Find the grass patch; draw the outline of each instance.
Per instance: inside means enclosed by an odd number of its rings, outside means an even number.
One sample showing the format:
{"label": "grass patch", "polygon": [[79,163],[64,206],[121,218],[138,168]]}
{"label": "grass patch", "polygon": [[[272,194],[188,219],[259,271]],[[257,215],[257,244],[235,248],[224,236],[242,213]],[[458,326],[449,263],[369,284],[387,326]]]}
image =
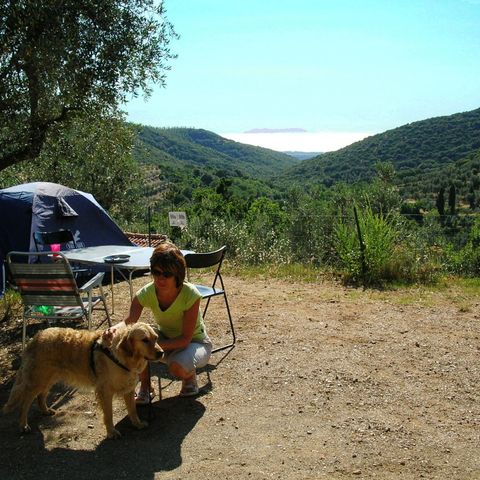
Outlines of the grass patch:
{"label": "grass patch", "polygon": [[[390,301],[399,305],[409,305],[420,304],[426,306],[432,306],[438,302],[439,297],[458,305],[463,301],[469,301],[480,296],[480,278],[440,277],[430,284],[416,284],[396,282],[384,285],[381,289],[371,287],[364,289],[362,285],[353,285],[347,289],[349,298],[354,300],[367,297],[376,300]],[[267,279],[272,278],[276,279],[310,283],[322,282],[326,280],[335,281],[339,277],[329,270],[300,264],[267,264],[252,266],[236,265],[232,263],[225,263],[221,270],[225,273],[248,279]]]}
{"label": "grass patch", "polygon": [[457,307],[460,311],[469,312],[480,294],[480,278],[441,277],[434,283],[426,285],[390,285],[388,290],[378,291],[370,290],[371,298],[379,300],[388,301],[398,306],[419,305],[427,307],[432,307],[441,303],[449,303]]}
{"label": "grass patch", "polygon": [[4,296],[0,300],[0,323],[7,323],[14,318],[17,318],[21,316],[22,302],[19,293],[10,289],[6,289]]}
{"label": "grass patch", "polygon": [[480,278],[476,277],[474,278],[457,278],[456,282],[462,289],[465,293],[473,296],[477,296],[480,295]]}
{"label": "grass patch", "polygon": [[251,266],[227,264],[221,269],[226,273],[249,279],[256,278],[272,278],[293,281],[311,283],[320,282],[328,278],[333,279],[334,277],[332,273],[325,270],[321,270],[312,266],[307,266],[295,263],[296,264],[268,264]]}

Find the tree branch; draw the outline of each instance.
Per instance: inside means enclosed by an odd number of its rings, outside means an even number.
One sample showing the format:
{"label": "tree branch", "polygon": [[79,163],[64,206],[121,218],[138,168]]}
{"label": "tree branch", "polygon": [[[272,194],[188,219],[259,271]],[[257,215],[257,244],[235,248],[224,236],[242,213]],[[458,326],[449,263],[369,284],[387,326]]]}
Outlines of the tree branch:
{"label": "tree branch", "polygon": [[8,167],[21,162],[35,159],[40,153],[45,142],[49,130],[57,123],[65,121],[73,111],[80,111],[80,108],[63,106],[61,113],[55,117],[47,119],[42,122],[38,121],[33,123],[32,119],[30,123],[31,126],[29,134],[28,143],[6,154],[2,154],[0,158],[0,171]]}

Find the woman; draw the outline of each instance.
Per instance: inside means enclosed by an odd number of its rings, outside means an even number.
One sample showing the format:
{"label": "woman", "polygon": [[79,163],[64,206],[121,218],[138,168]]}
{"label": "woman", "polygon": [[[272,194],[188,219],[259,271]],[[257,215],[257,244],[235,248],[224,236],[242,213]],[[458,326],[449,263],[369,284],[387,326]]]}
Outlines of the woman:
{"label": "woman", "polygon": [[[186,264],[183,256],[179,249],[171,242],[165,242],[156,247],[150,259],[150,269],[153,280],[137,292],[131,304],[129,313],[123,322],[128,325],[137,322],[141,315],[143,308],[147,307],[151,310],[158,327],[159,338],[158,343],[165,352],[165,358],[170,374],[183,380],[180,396],[191,396],[199,393],[196,375],[196,369],[205,366],[208,362],[211,354],[212,346],[206,332],[202,316],[199,309],[201,296],[195,286],[185,281]],[[148,403],[149,395],[154,396],[150,383],[147,369],[140,374],[141,387],[137,395],[137,403]],[[107,337],[112,333],[106,333]]]}

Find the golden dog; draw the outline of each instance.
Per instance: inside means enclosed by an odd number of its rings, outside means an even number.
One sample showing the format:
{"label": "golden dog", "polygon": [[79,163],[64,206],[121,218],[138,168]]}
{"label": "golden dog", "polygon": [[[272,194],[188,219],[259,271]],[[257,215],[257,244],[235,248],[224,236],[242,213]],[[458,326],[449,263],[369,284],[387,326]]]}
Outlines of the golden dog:
{"label": "golden dog", "polygon": [[56,412],[47,406],[46,399],[50,388],[56,383],[60,382],[73,386],[93,386],[103,413],[103,418],[109,439],[121,436],[113,424],[112,400],[114,394],[122,394],[125,402],[129,418],[134,426],[140,429],[148,426],[147,422],[140,420],[137,414],[134,393],[138,374],[145,369],[148,361],[159,361],[164,353],[156,342],[158,336],[151,327],[144,323],[136,323],[123,328],[117,328],[107,349],[101,331],[89,331],[66,328],[48,328],[36,334],[25,350],[22,360],[22,364],[18,372],[8,400],[3,410],[7,413],[16,409],[20,409],[19,425],[22,432],[29,432],[30,428],[27,420],[28,412],[32,402],[36,397],[41,411],[47,415],[52,415]]}

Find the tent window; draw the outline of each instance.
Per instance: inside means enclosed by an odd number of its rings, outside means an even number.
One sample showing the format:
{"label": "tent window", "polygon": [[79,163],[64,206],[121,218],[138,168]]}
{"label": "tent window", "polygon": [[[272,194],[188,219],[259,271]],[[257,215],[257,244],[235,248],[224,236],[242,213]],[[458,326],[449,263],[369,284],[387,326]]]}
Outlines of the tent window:
{"label": "tent window", "polygon": [[70,206],[64,198],[60,197],[56,198],[57,202],[59,216],[64,217],[77,217],[78,215],[76,211]]}

